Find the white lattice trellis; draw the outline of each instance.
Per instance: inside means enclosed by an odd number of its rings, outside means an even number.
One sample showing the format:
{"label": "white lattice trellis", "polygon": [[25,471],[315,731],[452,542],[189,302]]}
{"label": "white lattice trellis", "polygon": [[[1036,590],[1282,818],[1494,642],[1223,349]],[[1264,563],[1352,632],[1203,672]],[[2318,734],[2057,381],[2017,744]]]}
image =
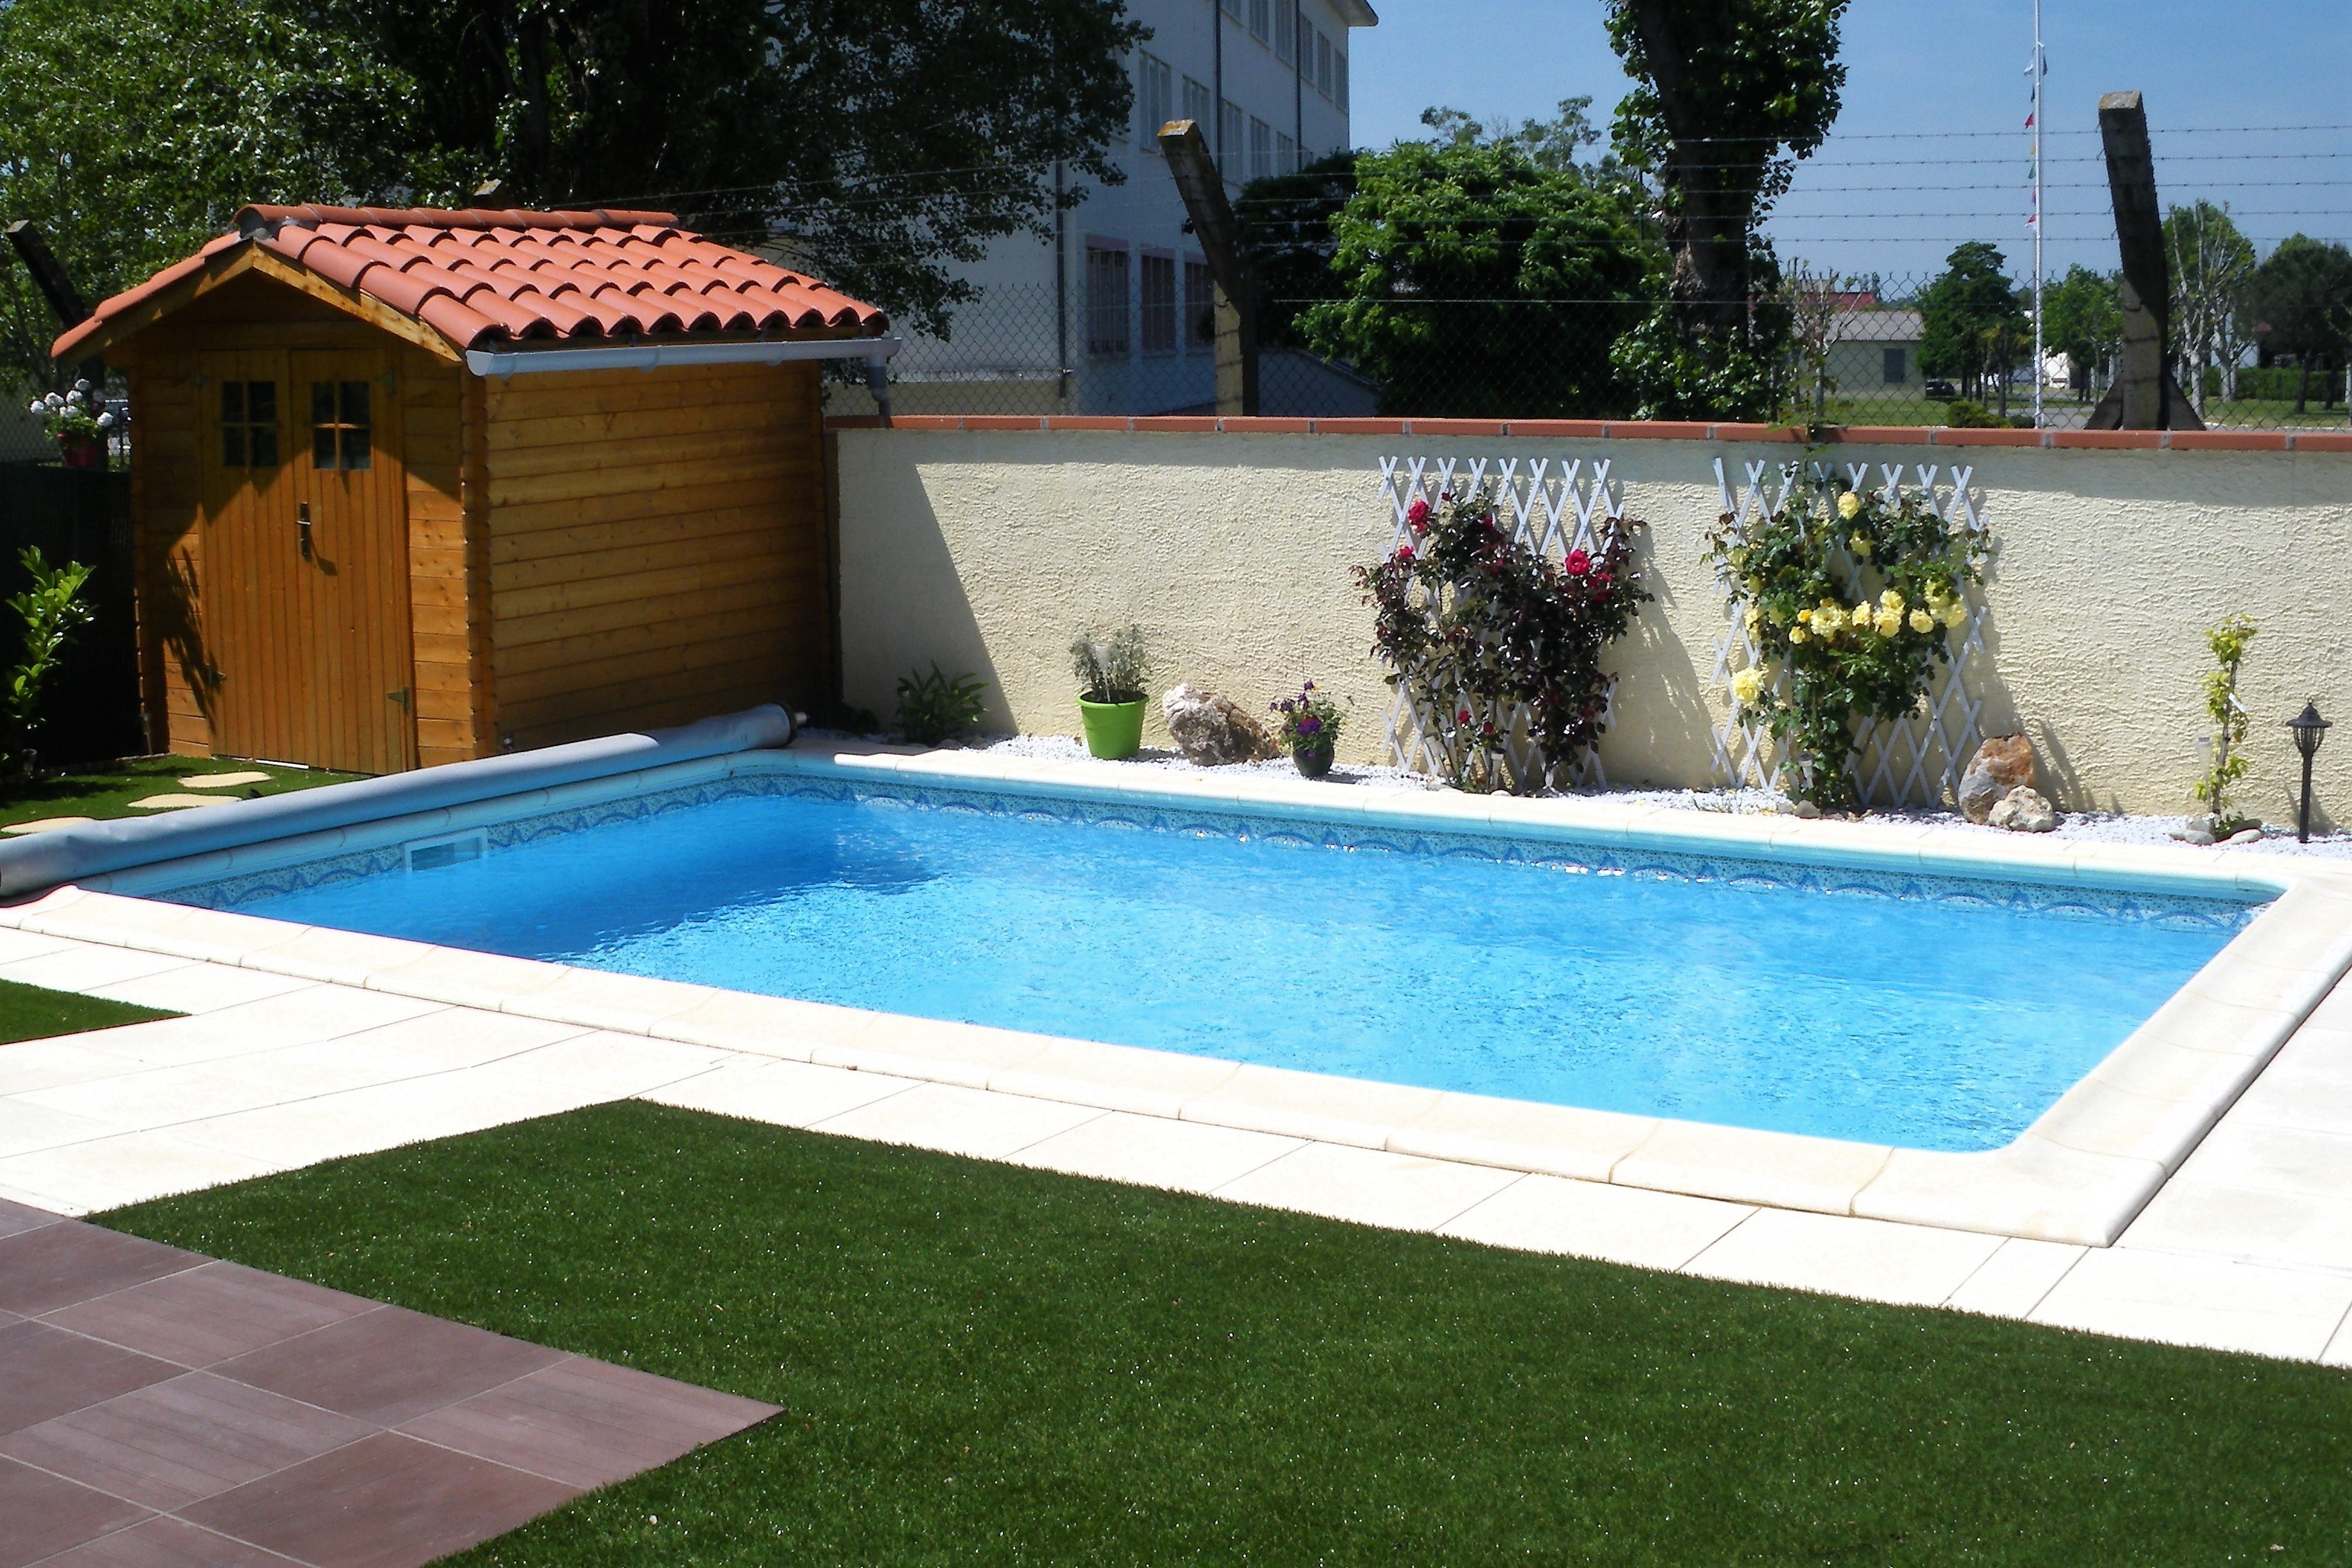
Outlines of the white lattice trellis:
{"label": "white lattice trellis", "polygon": [[[1874,805],[1933,805],[1957,791],[1962,771],[1980,741],[1981,694],[1970,689],[1971,668],[1987,658],[1981,635],[1984,609],[1981,594],[1971,586],[1964,595],[1969,616],[1948,663],[1938,667],[1921,711],[1900,723],[1874,725],[1853,765],[1853,779],[1864,801]],[[1727,625],[1716,648],[1713,679],[1725,691],[1729,715],[1715,731],[1714,759],[1718,784],[1770,787],[1762,729],[1746,721],[1729,684],[1736,671],[1762,661],[1761,649],[1726,602]],[[1849,487],[1859,491],[1868,487],[1894,505],[1907,490],[1948,526],[1984,535],[1985,527],[1970,488],[1973,468],[1955,465],[1939,483],[1940,465],[1915,466],[1906,485],[1902,464],[1878,464],[1875,483],[1868,463],[1842,464]],[[1735,486],[1719,458],[1715,462],[1723,510],[1740,521],[1774,515],[1786,504],[1800,472],[1798,465],[1748,462],[1744,484]],[[1832,479],[1837,466],[1817,462],[1815,476]],[[1855,564],[1841,549],[1837,560],[1851,574]]]}
{"label": "white lattice trellis", "polygon": [[[1391,552],[1409,539],[1408,510],[1415,498],[1435,504],[1442,494],[1469,495],[1491,482],[1498,518],[1508,518],[1517,540],[1558,562],[1574,549],[1596,550],[1598,523],[1622,521],[1622,487],[1610,483],[1611,459],[1436,458],[1398,456],[1381,458],[1381,493],[1392,510]],[[1433,716],[1421,713],[1401,688],[1387,716],[1386,756],[1394,765],[1440,774],[1444,771],[1444,754],[1435,736]],[[1513,769],[1524,772],[1536,762],[1519,714],[1513,713],[1505,742]],[[1588,752],[1579,783],[1606,783],[1597,752]],[[1603,723],[1613,721],[1613,687]]]}

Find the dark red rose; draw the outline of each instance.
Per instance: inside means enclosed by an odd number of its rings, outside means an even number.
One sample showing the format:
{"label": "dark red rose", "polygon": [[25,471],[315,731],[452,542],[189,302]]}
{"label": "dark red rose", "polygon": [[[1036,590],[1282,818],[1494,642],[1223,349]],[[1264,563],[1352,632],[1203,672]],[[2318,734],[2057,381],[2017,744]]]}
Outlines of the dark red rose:
{"label": "dark red rose", "polygon": [[1572,576],[1583,576],[1590,571],[1591,566],[1591,557],[1586,552],[1580,548],[1570,551],[1565,562],[1566,571]]}

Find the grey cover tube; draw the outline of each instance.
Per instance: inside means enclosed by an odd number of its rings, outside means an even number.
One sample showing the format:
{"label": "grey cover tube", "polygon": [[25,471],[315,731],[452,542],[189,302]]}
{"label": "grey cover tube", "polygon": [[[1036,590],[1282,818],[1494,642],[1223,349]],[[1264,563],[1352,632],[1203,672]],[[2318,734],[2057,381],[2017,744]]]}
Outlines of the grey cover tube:
{"label": "grey cover tube", "polygon": [[0,897],[18,895],[101,873],[697,759],[788,744],[793,732],[792,717],[772,703],[672,729],[624,734],[146,818],[102,822],[0,842]]}

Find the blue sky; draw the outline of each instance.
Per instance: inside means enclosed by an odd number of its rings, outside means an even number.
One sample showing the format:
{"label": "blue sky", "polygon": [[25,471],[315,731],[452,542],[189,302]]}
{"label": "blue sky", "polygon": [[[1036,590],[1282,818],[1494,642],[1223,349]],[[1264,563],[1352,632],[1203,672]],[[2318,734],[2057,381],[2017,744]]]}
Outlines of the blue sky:
{"label": "blue sky", "polygon": [[[2105,91],[2135,88],[2147,95],[2162,200],[2226,200],[2263,250],[2290,232],[2352,238],[2352,0],[2044,0],[2043,28],[2048,54],[2045,265],[2053,274],[2074,260],[2112,268],[2116,258],[2095,127],[2095,101]],[[1771,226],[1782,255],[1843,271],[1927,272],[1963,237],[1995,241],[2021,269],[2031,250],[2022,219],[2032,0],[1855,0],[1842,29],[1848,76],[1843,111],[1828,144],[1801,170]],[[1424,133],[1417,117],[1431,103],[1511,120],[1549,113],[1559,99],[1589,92],[1603,126],[1626,81],[1604,35],[1601,0],[1372,0],[1382,23],[1351,37],[1352,113],[1360,146]],[[2330,127],[2250,133],[2245,127]]]}

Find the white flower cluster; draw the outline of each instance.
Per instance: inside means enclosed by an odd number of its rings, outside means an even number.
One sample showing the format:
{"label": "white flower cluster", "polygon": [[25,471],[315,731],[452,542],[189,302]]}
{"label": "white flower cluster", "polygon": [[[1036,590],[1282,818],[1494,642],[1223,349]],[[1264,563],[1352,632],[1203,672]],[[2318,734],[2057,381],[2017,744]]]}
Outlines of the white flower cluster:
{"label": "white flower cluster", "polygon": [[101,408],[91,384],[85,379],[77,381],[69,391],[62,395],[52,393],[36,400],[29,405],[28,412],[37,417],[53,419],[72,416],[89,416],[95,410],[94,423],[99,429],[110,429],[115,423],[114,415]]}

